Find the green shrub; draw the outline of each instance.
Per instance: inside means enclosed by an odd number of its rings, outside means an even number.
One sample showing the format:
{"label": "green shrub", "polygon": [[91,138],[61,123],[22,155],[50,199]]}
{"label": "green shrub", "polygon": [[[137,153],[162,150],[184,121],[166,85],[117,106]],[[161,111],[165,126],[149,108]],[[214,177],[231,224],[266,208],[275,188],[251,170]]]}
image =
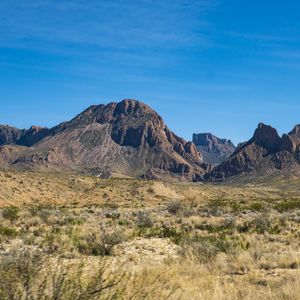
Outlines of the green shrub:
{"label": "green shrub", "polygon": [[18,233],[14,228],[11,228],[3,226],[0,225],[0,235],[10,237],[15,237],[19,234]]}
{"label": "green shrub", "polygon": [[214,198],[216,199],[211,199],[204,208],[206,210],[212,215],[218,215],[227,211],[229,207],[229,203],[228,199],[222,198]]}
{"label": "green shrub", "polygon": [[156,237],[161,238],[169,238],[173,242],[178,245],[185,236],[186,238],[186,234],[184,231],[176,229],[176,228],[168,226],[163,226],[159,227],[153,227],[149,228],[143,227],[139,228],[136,235],[148,238]]}
{"label": "green shrub", "polygon": [[3,208],[2,213],[3,218],[7,219],[11,222],[12,222],[18,219],[19,218],[18,214],[19,212],[19,208],[14,206],[8,206],[10,207]]}
{"label": "green shrub", "polygon": [[126,240],[124,235],[118,231],[114,231],[116,232],[108,233],[102,232],[100,235],[93,233],[79,237],[77,236],[73,239],[76,247],[80,253],[84,255],[101,256],[107,256],[111,255],[112,248]]}
{"label": "green shrub", "polygon": [[265,204],[262,202],[255,202],[253,203],[249,206],[249,209],[252,211],[261,211],[265,208]]}
{"label": "green shrub", "polygon": [[300,209],[300,199],[287,199],[289,200],[284,200],[279,202],[275,204],[274,208],[280,212],[283,212],[291,210]]}

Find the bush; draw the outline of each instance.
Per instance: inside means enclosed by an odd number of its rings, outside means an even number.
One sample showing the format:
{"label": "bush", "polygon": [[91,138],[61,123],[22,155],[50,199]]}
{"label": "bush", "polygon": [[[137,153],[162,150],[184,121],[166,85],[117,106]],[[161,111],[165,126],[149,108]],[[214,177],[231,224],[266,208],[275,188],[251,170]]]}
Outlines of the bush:
{"label": "bush", "polygon": [[167,226],[162,226],[160,227],[156,227],[146,228],[144,227],[139,229],[137,233],[138,236],[142,236],[148,238],[156,237],[161,238],[168,238],[173,242],[178,245],[186,235],[186,233],[173,227]]}
{"label": "bush", "polygon": [[285,200],[281,201],[274,206],[274,208],[280,212],[283,212],[291,210],[300,209],[300,199],[287,199],[289,200]]}
{"label": "bush", "polygon": [[126,278],[124,273],[119,271],[108,271],[109,267],[109,263],[103,259],[95,265],[88,276],[84,275],[83,269],[85,267],[83,263],[72,263],[59,259],[52,259],[39,253],[31,253],[28,251],[21,251],[7,256],[0,259],[0,299],[29,299],[33,300],[50,299],[78,300],[99,299],[124,299],[124,294],[126,286]]}
{"label": "bush", "polygon": [[261,202],[255,202],[251,204],[249,208],[251,211],[261,211],[265,209],[265,203]]}
{"label": "bush", "polygon": [[205,208],[208,212],[209,214],[214,215],[219,215],[222,213],[224,213],[229,210],[229,200],[224,198],[214,198],[216,199],[211,199],[207,204]]}
{"label": "bush", "polygon": [[18,233],[14,228],[11,228],[3,226],[0,225],[0,235],[6,236],[9,237],[15,237],[19,234]]}
{"label": "bush", "polygon": [[179,213],[182,209],[182,205],[180,201],[173,201],[167,204],[167,208],[166,208],[169,213],[173,215],[175,215]]}
{"label": "bush", "polygon": [[143,211],[138,211],[136,217],[136,222],[138,227],[143,228],[149,228],[153,227],[154,223],[150,216],[147,212]]}
{"label": "bush", "polygon": [[225,232],[229,234],[234,232],[236,226],[236,222],[235,218],[231,217],[227,217],[229,218],[225,218],[221,224],[215,224],[217,225],[212,224],[208,224],[204,223],[205,224],[199,224],[195,225],[195,227],[196,229],[205,230],[210,233],[221,233],[221,232],[225,233]]}
{"label": "bush", "polygon": [[252,226],[257,233],[262,234],[269,231],[269,230],[271,226],[269,219],[267,216],[261,214],[257,216],[256,216],[254,220],[252,222]]}
{"label": "bush", "polygon": [[197,236],[190,238],[184,239],[182,242],[182,250],[184,256],[192,255],[201,262],[205,263],[214,258],[217,254],[222,252],[227,253],[236,253],[237,249],[241,249],[245,246],[239,240],[235,240],[235,238],[229,238],[222,234],[217,235],[205,236]]}
{"label": "bush", "polygon": [[113,247],[125,241],[124,235],[120,231],[116,231],[111,233],[107,233],[103,232],[99,235],[95,233],[89,234],[79,238],[75,238],[75,245],[80,253],[84,255],[103,256],[107,256],[111,255]]}
{"label": "bush", "polygon": [[14,206],[10,206],[8,207],[7,207],[2,210],[2,214],[3,218],[7,219],[11,222],[12,222],[18,219],[19,208]]}

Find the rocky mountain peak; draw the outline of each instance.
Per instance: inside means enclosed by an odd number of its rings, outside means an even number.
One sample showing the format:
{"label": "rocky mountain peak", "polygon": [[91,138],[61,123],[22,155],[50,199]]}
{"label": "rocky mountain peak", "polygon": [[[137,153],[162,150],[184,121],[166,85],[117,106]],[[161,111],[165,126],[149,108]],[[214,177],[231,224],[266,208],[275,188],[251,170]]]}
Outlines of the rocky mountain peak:
{"label": "rocky mountain peak", "polygon": [[264,124],[264,123],[260,123],[255,131],[253,138],[249,141],[253,142],[269,151],[273,152],[277,151],[280,147],[281,141],[281,139],[276,129],[271,126],[267,125]]}
{"label": "rocky mountain peak", "polygon": [[290,131],[288,135],[291,135],[300,134],[300,125],[296,125],[291,132]]}
{"label": "rocky mountain peak", "polygon": [[148,112],[157,114],[152,110],[152,109],[143,103],[137,100],[131,99],[125,99],[120,102],[116,104],[113,115],[115,116],[120,114],[127,115],[138,115],[143,114]]}

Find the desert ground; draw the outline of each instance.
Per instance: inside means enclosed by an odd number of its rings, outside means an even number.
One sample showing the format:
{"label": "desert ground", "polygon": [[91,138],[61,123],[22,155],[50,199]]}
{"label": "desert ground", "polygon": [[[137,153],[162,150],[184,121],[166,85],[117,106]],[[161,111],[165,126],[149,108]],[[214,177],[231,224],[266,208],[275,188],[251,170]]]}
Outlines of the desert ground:
{"label": "desert ground", "polygon": [[0,171],[0,299],[146,299],[208,299],[257,299],[300,299],[300,179],[277,178],[264,183],[237,183],[209,184],[178,182],[150,181],[119,177],[108,179],[102,179],[90,176],[67,173],[55,173],[15,171]]}

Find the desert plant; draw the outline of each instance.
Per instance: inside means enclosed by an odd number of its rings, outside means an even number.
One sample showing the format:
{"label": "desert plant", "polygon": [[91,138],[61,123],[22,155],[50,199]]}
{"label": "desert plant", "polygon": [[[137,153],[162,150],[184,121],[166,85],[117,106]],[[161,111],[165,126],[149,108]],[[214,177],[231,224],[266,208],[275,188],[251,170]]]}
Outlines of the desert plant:
{"label": "desert plant", "polygon": [[108,233],[102,227],[99,232],[100,233],[94,232],[79,236],[75,235],[73,238],[75,246],[81,254],[87,255],[100,256],[106,256],[111,255],[112,248],[117,245],[125,241],[125,236],[119,231],[115,231]]}
{"label": "desert plant", "polygon": [[109,272],[110,265],[105,259],[94,265],[92,274],[88,276],[84,274],[86,267],[83,263],[72,264],[61,259],[52,259],[39,253],[32,253],[26,250],[17,252],[0,259],[0,299],[6,300],[7,299],[46,300],[51,299],[79,300],[98,299],[116,299],[122,296],[125,290],[125,275],[123,271],[115,272]]}
{"label": "desert plant", "polygon": [[0,225],[0,235],[6,236],[9,237],[15,237],[19,234],[18,233],[14,228],[10,228],[5,226]]}
{"label": "desert plant", "polygon": [[173,215],[176,215],[177,214],[183,209],[182,206],[181,202],[177,200],[173,201],[168,203],[166,208],[169,213]]}
{"label": "desert plant", "polygon": [[2,213],[3,218],[7,219],[11,222],[12,222],[18,219],[19,208],[14,206],[11,206],[3,208]]}
{"label": "desert plant", "polygon": [[144,211],[138,211],[136,215],[136,222],[138,227],[143,228],[148,228],[153,227],[154,223],[149,214],[150,213],[148,213]]}
{"label": "desert plant", "polygon": [[269,231],[269,230],[271,226],[269,218],[265,215],[262,214],[258,214],[254,219],[251,224],[251,226],[257,233],[262,234]]}

